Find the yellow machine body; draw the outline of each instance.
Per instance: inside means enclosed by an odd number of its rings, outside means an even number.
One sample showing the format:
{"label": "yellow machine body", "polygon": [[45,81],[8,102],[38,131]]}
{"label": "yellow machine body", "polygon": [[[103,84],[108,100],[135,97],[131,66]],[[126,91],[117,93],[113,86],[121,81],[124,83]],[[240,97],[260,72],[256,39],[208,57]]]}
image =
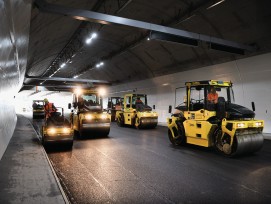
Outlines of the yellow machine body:
{"label": "yellow machine body", "polygon": [[44,104],[45,104],[43,100],[33,100],[33,119],[38,118],[44,118],[45,114],[44,108]]}
{"label": "yellow machine body", "polygon": [[74,133],[70,123],[64,116],[64,109],[59,107],[57,107],[57,112],[51,114],[51,117],[47,118],[48,119],[45,118],[44,124],[41,131],[42,141],[43,145],[47,145],[50,143],[63,143],[67,145],[68,145],[70,149],[73,145]]}
{"label": "yellow machine body", "polygon": [[[191,87],[195,87],[199,86],[204,90],[210,86],[214,86],[217,88],[231,88],[232,84],[228,81],[223,81],[209,80],[211,81],[190,82],[186,83],[187,91],[187,103],[183,107],[182,114],[173,114],[172,117],[167,119],[168,131],[168,135],[171,142],[175,145],[180,145],[186,143],[192,144],[205,147],[215,147],[220,152],[228,156],[232,156],[245,153],[258,151],[262,146],[263,142],[263,137],[262,133],[264,125],[264,120],[257,120],[253,118],[246,118],[242,116],[234,119],[234,116],[229,116],[236,113],[227,112],[226,110],[223,118],[217,116],[217,111],[213,110],[208,110],[202,101],[207,101],[204,99],[198,100],[199,104],[196,104],[199,108],[197,110],[193,110],[192,106],[196,105],[191,102]],[[233,106],[243,110],[246,108],[239,106]],[[228,101],[229,107],[231,106],[230,100]],[[245,110],[248,115],[249,111]]]}
{"label": "yellow machine body", "polygon": [[73,130],[71,127],[59,126],[50,126],[52,127],[43,126],[43,131],[42,129],[43,134],[43,138],[44,142],[48,143],[49,142],[72,142],[73,140]]}
{"label": "yellow machine body", "polygon": [[[143,94],[126,94],[124,97],[123,105],[123,109],[116,112],[116,119],[119,126],[130,125],[128,126],[133,126],[137,128],[154,128],[157,126],[158,120],[158,114],[154,111],[148,106],[147,105],[147,96]],[[144,102],[142,102],[141,106],[140,104],[136,105],[136,98],[140,97]]]}
{"label": "yellow machine body", "polygon": [[111,119],[111,115],[102,109],[102,98],[97,90],[89,89],[81,89],[80,91],[73,94],[73,109],[70,115],[70,120],[72,124],[73,129],[74,129],[76,134],[80,136],[96,134],[106,136],[108,135],[110,131]]}

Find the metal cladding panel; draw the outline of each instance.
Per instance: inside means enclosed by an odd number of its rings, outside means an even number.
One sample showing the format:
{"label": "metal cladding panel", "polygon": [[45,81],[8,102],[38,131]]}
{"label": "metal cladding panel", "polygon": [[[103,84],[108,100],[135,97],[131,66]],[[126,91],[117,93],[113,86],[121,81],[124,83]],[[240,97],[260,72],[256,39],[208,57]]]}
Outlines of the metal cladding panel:
{"label": "metal cladding panel", "polygon": [[0,99],[1,97],[0,106],[0,158],[1,158],[6,148],[13,133],[16,123],[16,116],[13,104],[14,97],[19,90],[22,84],[26,68],[27,58],[27,54],[29,38],[30,18],[32,1],[28,0],[20,1],[22,0],[0,0],[0,23],[1,27],[0,32]]}

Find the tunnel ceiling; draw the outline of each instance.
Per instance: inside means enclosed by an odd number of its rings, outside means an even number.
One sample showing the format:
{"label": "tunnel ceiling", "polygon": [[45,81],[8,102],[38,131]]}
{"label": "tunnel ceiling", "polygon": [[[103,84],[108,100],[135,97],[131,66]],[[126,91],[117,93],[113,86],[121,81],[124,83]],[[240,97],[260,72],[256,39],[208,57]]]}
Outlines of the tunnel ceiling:
{"label": "tunnel ceiling", "polygon": [[[189,46],[172,42],[148,39],[150,31],[122,25],[110,24],[106,25],[85,21],[76,20],[68,16],[41,12],[35,4],[33,4],[31,22],[30,41],[28,53],[28,63],[26,75],[33,76],[75,78],[82,79],[105,80],[113,84],[117,84],[140,80],[202,67],[269,52],[271,48],[271,2],[267,0],[226,0],[216,5],[220,1],[192,0],[159,0],[98,0],[94,1],[84,0],[51,0],[46,2],[72,8],[89,10],[112,15],[194,32],[253,46],[258,49],[251,52],[246,51],[243,55],[210,49],[207,43],[201,43],[197,46]],[[61,85],[65,82],[40,81],[32,79],[25,79],[25,84],[37,85],[41,84]],[[96,33],[97,37],[93,39],[90,44],[86,44],[86,40],[92,33]],[[95,67],[99,62],[105,63],[101,67]],[[67,63],[64,67],[59,69],[63,62]]]}

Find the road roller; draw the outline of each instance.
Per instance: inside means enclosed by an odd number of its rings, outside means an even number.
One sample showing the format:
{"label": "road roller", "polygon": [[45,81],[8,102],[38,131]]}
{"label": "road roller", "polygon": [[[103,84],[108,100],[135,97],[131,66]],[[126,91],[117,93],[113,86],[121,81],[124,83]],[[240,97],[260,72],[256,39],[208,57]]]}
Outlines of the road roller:
{"label": "road roller", "polygon": [[118,126],[122,127],[123,126],[127,125],[135,127],[139,129],[142,128],[154,128],[157,126],[158,120],[158,114],[154,111],[153,111],[151,107],[147,105],[147,95],[145,94],[135,94],[131,93],[133,94],[126,94],[124,97],[123,105],[123,109],[116,112],[116,118]]}
{"label": "road roller", "polygon": [[33,106],[32,104],[33,112],[33,119],[42,118],[44,118],[45,115],[44,108],[45,103],[44,100],[33,100]]}
{"label": "road roller", "polygon": [[86,136],[91,136],[95,135],[100,136],[108,136],[110,131],[111,119],[111,115],[107,113],[107,111],[102,108],[103,101],[102,99],[102,95],[103,90],[100,89],[89,88],[85,89],[78,88],[74,90],[73,97],[73,103],[68,103],[68,108],[71,109],[70,119],[72,126],[74,130],[74,134],[79,137],[82,138]]}
{"label": "road roller", "polygon": [[170,142],[174,145],[182,145],[186,143],[206,147],[213,147],[220,153],[226,156],[231,157],[238,155],[255,152],[261,149],[264,140],[263,136],[264,120],[255,120],[255,106],[253,101],[252,104],[252,110],[234,103],[234,93],[232,88],[233,84],[229,81],[209,80],[204,81],[185,82],[184,102],[176,107],[176,110],[169,119],[167,117],[168,135]]}
{"label": "road roller", "polygon": [[54,143],[66,145],[67,147],[71,149],[73,145],[74,134],[70,124],[68,120],[64,116],[64,109],[61,107],[56,107],[56,111],[51,113],[51,115],[49,118],[45,118],[45,121],[43,126],[42,127],[41,131],[42,143],[44,146],[48,146],[50,144]]}

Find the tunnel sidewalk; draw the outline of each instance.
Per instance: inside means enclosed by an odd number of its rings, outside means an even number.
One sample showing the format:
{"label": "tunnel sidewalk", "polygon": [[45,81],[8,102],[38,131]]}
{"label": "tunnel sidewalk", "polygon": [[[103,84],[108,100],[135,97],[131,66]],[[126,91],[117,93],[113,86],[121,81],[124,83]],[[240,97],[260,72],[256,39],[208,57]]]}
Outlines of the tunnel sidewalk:
{"label": "tunnel sidewalk", "polygon": [[18,115],[18,118],[16,128],[7,148],[0,162],[0,203],[66,203],[63,196],[48,162],[46,155],[42,147],[39,143],[36,133],[33,128],[28,119],[22,116]]}

